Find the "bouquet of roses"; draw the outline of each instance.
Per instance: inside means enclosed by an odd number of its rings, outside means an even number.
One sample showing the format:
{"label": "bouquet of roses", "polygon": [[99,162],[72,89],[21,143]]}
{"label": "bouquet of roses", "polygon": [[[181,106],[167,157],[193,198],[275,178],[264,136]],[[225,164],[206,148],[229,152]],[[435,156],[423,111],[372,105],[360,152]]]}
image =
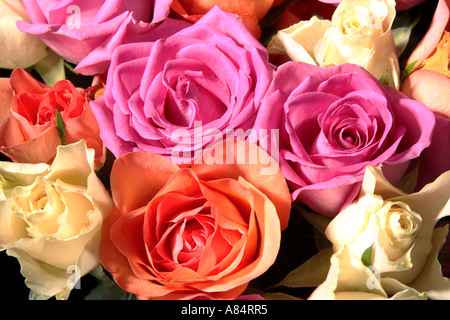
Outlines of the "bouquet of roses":
{"label": "bouquet of roses", "polygon": [[86,287],[83,299],[219,300],[250,299],[284,300],[309,299],[450,299],[448,225],[450,213],[450,37],[450,0],[267,0],[223,1],[167,0],[145,1],[100,0],[88,1],[1,0],[0,111],[0,246],[5,258],[16,257],[31,299],[67,299]]}

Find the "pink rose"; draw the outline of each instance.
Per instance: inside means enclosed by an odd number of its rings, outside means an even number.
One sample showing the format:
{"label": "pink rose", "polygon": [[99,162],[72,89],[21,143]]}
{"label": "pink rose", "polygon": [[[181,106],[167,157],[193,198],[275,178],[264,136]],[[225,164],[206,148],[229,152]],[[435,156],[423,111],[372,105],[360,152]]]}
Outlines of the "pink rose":
{"label": "pink rose", "polygon": [[58,54],[67,60],[78,65],[76,71],[83,74],[90,75],[104,72],[107,69],[112,52],[117,45],[137,41],[147,41],[152,35],[152,30],[162,21],[168,17],[171,0],[141,1],[101,0],[90,1],[80,0],[57,1],[37,0],[23,0],[32,22],[18,21],[17,26],[23,32],[39,36],[41,40]]}
{"label": "pink rose", "polygon": [[379,81],[359,66],[347,64],[325,69],[302,63],[289,62],[280,66],[264,99],[255,124],[255,128],[279,129],[280,149],[280,166],[291,187],[292,200],[302,202],[320,214],[334,216],[351,202],[359,192],[366,166],[383,166],[386,175],[393,184],[397,184],[404,175],[411,160],[417,157],[430,143],[435,121],[433,113],[420,102],[410,99],[391,87],[383,87]]}
{"label": "pink rose", "polygon": [[[153,42],[121,45],[115,50],[107,77],[104,95],[95,101],[91,105],[101,128],[101,137],[107,147],[117,157],[130,151],[145,150],[170,157],[181,149],[185,155],[193,151],[199,151],[212,141],[197,134],[199,131],[212,137],[236,128],[246,130],[252,126],[259,104],[269,85],[274,72],[273,68],[268,62],[267,50],[259,43],[235,14],[228,13],[216,6],[195,24],[167,38]],[[197,133],[196,141],[190,140]]]}

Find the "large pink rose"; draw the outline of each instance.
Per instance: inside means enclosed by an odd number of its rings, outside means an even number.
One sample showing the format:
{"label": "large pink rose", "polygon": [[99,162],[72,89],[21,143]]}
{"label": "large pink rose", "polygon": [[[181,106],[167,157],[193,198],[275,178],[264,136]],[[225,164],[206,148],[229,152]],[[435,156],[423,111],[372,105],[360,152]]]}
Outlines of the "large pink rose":
{"label": "large pink rose", "polygon": [[395,186],[404,175],[412,159],[416,158],[430,143],[435,123],[434,114],[420,102],[408,98],[398,91],[390,87],[383,87],[379,81],[359,66],[347,64],[325,69],[302,63],[289,62],[280,66],[263,102],[255,125],[257,129],[279,129],[280,149],[280,166],[290,185],[292,200],[304,203],[317,212],[329,216],[334,216],[351,202],[359,192],[366,167],[383,165],[386,176]]}
{"label": "large pink rose", "polygon": [[[107,147],[117,157],[130,151],[145,150],[160,154],[171,158],[178,163],[188,162],[192,160],[189,155],[192,150],[198,153],[217,136],[232,129],[246,130],[252,126],[261,100],[271,82],[274,70],[269,64],[267,51],[251,34],[237,15],[226,12],[216,6],[195,24],[165,39],[152,42],[121,45],[115,50],[108,73],[104,96],[94,101],[91,105],[101,128],[101,137]],[[183,153],[180,158],[172,156],[179,151]]]}
{"label": "large pink rose", "polygon": [[54,51],[67,60],[79,65],[76,71],[85,74],[95,74],[104,72],[108,66],[110,57],[114,48],[119,44],[140,41],[147,41],[152,35],[152,30],[162,21],[166,19],[170,11],[171,0],[139,1],[109,0],[23,0],[32,22],[18,21],[17,25],[20,30],[26,33],[37,35]]}

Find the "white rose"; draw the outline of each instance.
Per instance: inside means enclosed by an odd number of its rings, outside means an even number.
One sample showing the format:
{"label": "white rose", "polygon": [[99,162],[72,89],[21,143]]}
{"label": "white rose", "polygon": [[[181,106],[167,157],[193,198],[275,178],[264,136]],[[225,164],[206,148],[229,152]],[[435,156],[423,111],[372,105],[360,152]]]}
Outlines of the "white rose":
{"label": "white rose", "polygon": [[386,75],[390,86],[399,88],[399,66],[394,41],[391,30],[392,24],[395,17],[395,0],[343,0],[339,4],[334,13],[331,20],[322,20],[314,16],[308,21],[302,21],[277,33],[267,47],[270,54],[286,54],[294,61],[300,61],[320,66],[335,65],[350,63],[362,66],[379,80]]}
{"label": "white rose", "polygon": [[25,20],[30,21],[28,14],[21,0],[0,0],[0,68],[8,69],[23,68],[27,68],[35,64],[47,56],[47,46],[42,42],[38,36],[27,34],[20,31],[16,25],[16,21]]}
{"label": "white rose", "polygon": [[27,285],[33,292],[46,296],[55,296],[59,299],[67,299],[74,285],[71,281],[88,273],[99,265],[99,242],[102,223],[113,207],[112,199],[93,170],[94,154],[93,149],[87,149],[84,140],[75,144],[59,147],[53,165],[0,162],[0,219],[0,250],[6,250],[7,254],[16,257],[19,261]]}
{"label": "white rose", "polygon": [[422,300],[427,298],[427,295],[419,292],[411,288],[403,288],[389,298],[382,286],[378,274],[363,264],[360,259],[353,254],[346,245],[341,249],[332,255],[331,260],[331,265],[327,278],[322,284],[318,286],[308,298],[308,300],[382,300],[386,299],[395,300]]}
{"label": "white rose", "polygon": [[437,256],[441,247],[445,242],[448,228],[434,228],[438,220],[450,214],[450,171],[443,174],[437,179],[417,193],[407,194],[391,185],[383,176],[380,168],[369,167],[366,171],[361,192],[359,199],[342,211],[331,221],[324,233],[333,245],[333,251],[338,252],[346,246],[355,257],[361,258],[368,248],[371,248],[370,265],[380,276],[380,282],[386,293],[391,295],[406,288],[412,288],[420,292],[425,292],[431,299],[450,299],[450,283],[448,279],[442,276]]}

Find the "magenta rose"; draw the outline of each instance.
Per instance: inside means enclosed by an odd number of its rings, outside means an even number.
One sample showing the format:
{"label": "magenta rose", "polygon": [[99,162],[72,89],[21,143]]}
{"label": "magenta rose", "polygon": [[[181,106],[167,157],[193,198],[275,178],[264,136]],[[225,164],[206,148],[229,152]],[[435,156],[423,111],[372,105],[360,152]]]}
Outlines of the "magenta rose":
{"label": "magenta rose", "polygon": [[129,1],[121,0],[22,0],[33,23],[18,20],[17,25],[22,32],[40,36],[41,40],[58,54],[67,60],[78,65],[76,71],[86,75],[98,74],[106,71],[113,50],[118,44],[140,41],[148,41],[148,37],[152,37],[152,30],[169,15],[171,0],[140,1],[136,0]]}
{"label": "magenta rose", "polygon": [[268,62],[267,50],[257,41],[237,15],[226,12],[216,6],[194,25],[184,29],[169,37],[153,42],[120,45],[114,52],[108,73],[104,95],[90,104],[101,127],[101,137],[107,147],[117,157],[131,151],[145,150],[160,154],[178,163],[190,162],[195,156],[191,151],[199,154],[204,147],[220,138],[231,130],[237,129],[246,130],[252,126],[261,100],[271,82],[275,70]]}
{"label": "magenta rose", "polygon": [[394,185],[400,182],[413,158],[417,158],[430,143],[435,123],[434,114],[420,102],[410,99],[398,91],[390,87],[383,87],[379,81],[359,66],[347,64],[325,69],[303,63],[289,62],[280,66],[262,103],[255,126],[258,129],[279,129],[280,166],[290,186],[292,200],[303,203],[318,213],[328,216],[334,216],[351,202],[359,192],[366,166],[382,166],[386,176]]}

